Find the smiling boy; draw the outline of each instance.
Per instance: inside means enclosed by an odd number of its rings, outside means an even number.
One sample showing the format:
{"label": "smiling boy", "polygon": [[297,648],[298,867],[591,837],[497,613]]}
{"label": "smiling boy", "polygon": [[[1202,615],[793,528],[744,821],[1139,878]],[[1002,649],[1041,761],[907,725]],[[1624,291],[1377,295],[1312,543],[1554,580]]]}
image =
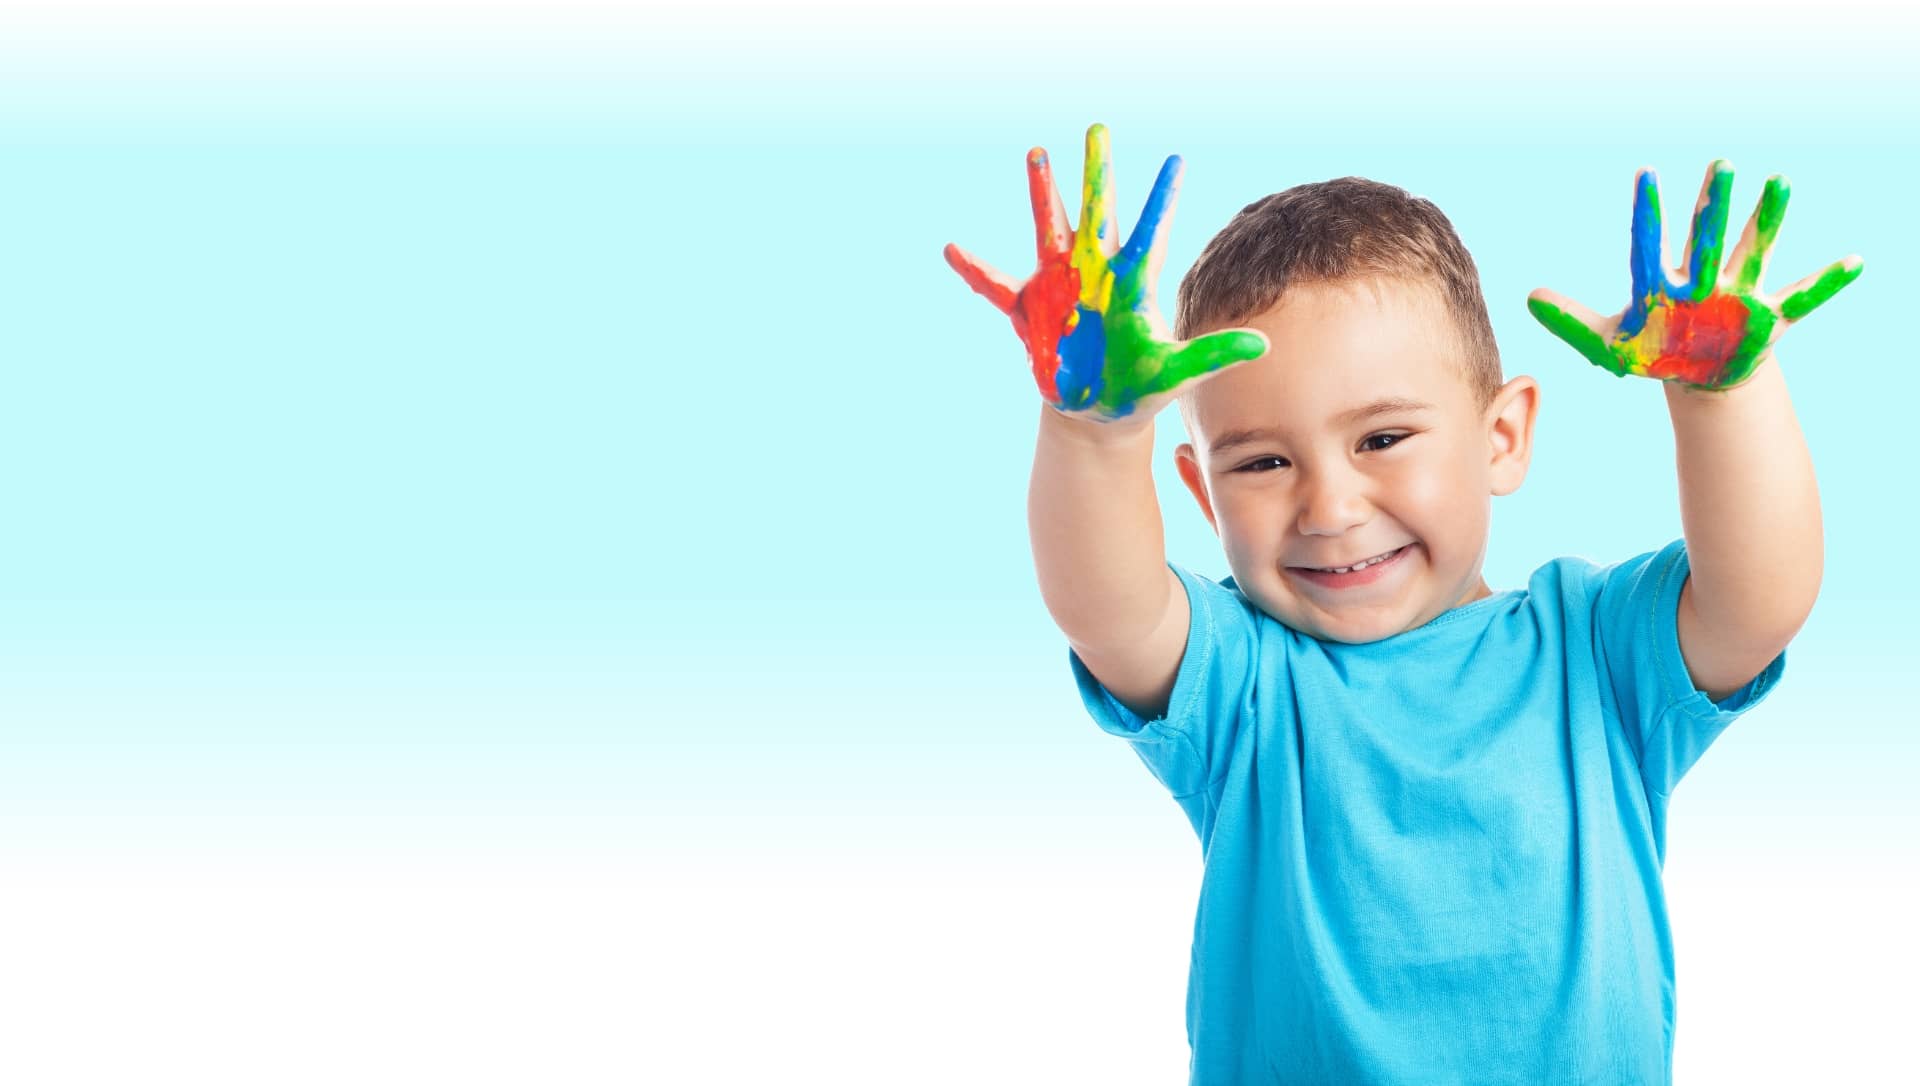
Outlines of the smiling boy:
{"label": "smiling boy", "polygon": [[[1303,634],[1337,642],[1373,642],[1422,625],[1445,612],[1492,594],[1481,575],[1489,523],[1489,495],[1517,490],[1527,466],[1539,388],[1528,376],[1502,386],[1490,335],[1471,337],[1458,331],[1427,271],[1408,256],[1404,272],[1292,283],[1245,325],[1268,336],[1267,354],[1191,388],[1179,401],[1193,442],[1177,449],[1177,470],[1221,540],[1241,592],[1260,610]],[[1317,200],[1335,212],[1342,203],[1405,201],[1398,193],[1351,178],[1293,191],[1295,201]],[[1364,563],[1379,563],[1347,574],[1315,572]],[[1390,246],[1393,237],[1361,242]]]}
{"label": "smiling boy", "polygon": [[[1675,784],[1725,726],[1768,694],[1819,588],[1819,508],[1809,459],[1769,348],[1781,329],[1859,273],[1845,261],[1771,299],[1754,293],[1785,197],[1774,185],[1731,262],[1738,272],[1725,290],[1716,283],[1730,169],[1709,172],[1681,281],[1660,268],[1657,200],[1644,176],[1636,209],[1634,304],[1607,320],[1543,290],[1531,304],[1550,329],[1614,372],[1664,377],[1677,440],[1684,539],[1608,567],[1564,557],[1538,567],[1525,587],[1493,592],[1482,577],[1492,496],[1515,492],[1526,475],[1540,390],[1530,377],[1504,381],[1473,262],[1439,209],[1394,187],[1353,177],[1296,187],[1249,205],[1207,247],[1181,286],[1177,341],[1159,324],[1151,292],[1180,169],[1171,158],[1128,245],[1114,241],[1105,131],[1091,129],[1081,231],[1068,238],[1043,151],[1029,158],[1042,270],[1019,288],[951,246],[947,258],[1015,320],[1045,396],[1028,507],[1037,573],[1086,706],[1101,728],[1127,741],[1185,811],[1205,850],[1187,1002],[1192,1083],[1668,1083],[1675,1017],[1673,957],[1661,878],[1667,802]],[[1153,412],[1177,396],[1192,440],[1175,452],[1180,476],[1220,538],[1232,575],[1216,582],[1167,562],[1152,477]],[[1725,323],[1743,305],[1752,325]]]}

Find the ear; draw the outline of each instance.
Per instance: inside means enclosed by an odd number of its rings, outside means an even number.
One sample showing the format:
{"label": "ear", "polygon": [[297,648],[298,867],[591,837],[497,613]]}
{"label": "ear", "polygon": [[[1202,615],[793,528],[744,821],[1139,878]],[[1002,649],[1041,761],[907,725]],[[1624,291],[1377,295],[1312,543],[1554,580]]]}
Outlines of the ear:
{"label": "ear", "polygon": [[1210,526],[1218,534],[1218,527],[1205,484],[1204,472],[1198,461],[1194,446],[1190,443],[1182,443],[1175,450],[1176,467],[1182,480],[1199,505]]}
{"label": "ear", "polygon": [[1517,491],[1524,479],[1530,462],[1533,430],[1539,403],[1539,386],[1532,377],[1518,376],[1503,385],[1488,408],[1487,427],[1490,456],[1489,464],[1492,495],[1503,496]]}

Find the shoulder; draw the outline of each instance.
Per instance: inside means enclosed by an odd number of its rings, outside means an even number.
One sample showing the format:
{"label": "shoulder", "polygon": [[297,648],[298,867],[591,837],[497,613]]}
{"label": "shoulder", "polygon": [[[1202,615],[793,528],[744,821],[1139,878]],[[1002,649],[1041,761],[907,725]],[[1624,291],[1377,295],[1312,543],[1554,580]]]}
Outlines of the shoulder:
{"label": "shoulder", "polygon": [[1249,621],[1257,623],[1268,623],[1278,626],[1279,622],[1256,605],[1238,585],[1234,577],[1229,575],[1215,581],[1174,564],[1175,570],[1192,591],[1203,597],[1211,604],[1218,604],[1244,613]]}
{"label": "shoulder", "polygon": [[1265,643],[1272,647],[1282,647],[1296,641],[1310,639],[1264,610],[1243,591],[1230,574],[1217,581],[1193,573],[1176,565],[1174,569],[1188,589],[1194,625],[1207,624],[1206,635],[1217,641],[1229,642],[1243,640],[1255,645]]}
{"label": "shoulder", "polygon": [[[1686,573],[1685,539],[1676,539],[1661,547],[1626,558],[1604,563],[1581,555],[1561,556],[1542,564],[1529,577],[1529,590],[1537,594],[1551,594],[1579,599],[1596,600],[1603,594],[1613,594],[1628,590],[1658,590],[1661,582]],[[1672,594],[1677,598],[1679,589],[1676,583]]]}

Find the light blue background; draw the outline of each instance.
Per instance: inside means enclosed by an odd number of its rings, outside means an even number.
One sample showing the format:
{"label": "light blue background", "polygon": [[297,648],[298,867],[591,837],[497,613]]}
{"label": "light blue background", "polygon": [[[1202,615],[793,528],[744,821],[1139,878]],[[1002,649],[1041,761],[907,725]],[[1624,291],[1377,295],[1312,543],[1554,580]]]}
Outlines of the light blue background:
{"label": "light blue background", "polygon": [[[660,985],[633,995],[585,957],[553,998],[627,1011],[643,1035],[720,1040],[771,1029],[791,1046],[728,1066],[772,1071],[798,1047],[848,1081],[898,1081],[899,1066],[821,1037],[848,1006],[925,1046],[959,1041],[911,1012],[918,998],[992,1007],[1037,984],[1059,1005],[1152,992],[1122,1037],[1098,1016],[970,1031],[956,1082],[1027,1056],[1165,1081],[1185,1070],[1179,1010],[1198,856],[1175,807],[1083,714],[1034,583],[1023,518],[1037,407],[1013,331],[941,261],[950,240],[1020,277],[1032,268],[1023,154],[1046,145],[1074,213],[1085,126],[1108,124],[1127,229],[1165,154],[1188,160],[1161,288],[1163,307],[1208,236],[1246,202],[1296,183],[1354,173],[1402,185],[1443,207],[1479,263],[1508,374],[1534,374],[1544,389],[1534,465],[1523,491],[1498,501],[1485,577],[1497,591],[1561,553],[1617,561],[1680,534],[1669,425],[1658,386],[1598,372],[1533,324],[1522,300],[1543,284],[1610,312],[1624,304],[1631,174],[1655,166],[1676,219],[1714,156],[1737,165],[1735,231],[1771,171],[1795,185],[1769,288],[1858,251],[1867,273],[1778,347],[1820,479],[1827,543],[1825,588],[1777,693],[1714,746],[1675,801],[1670,889],[1693,856],[1775,949],[1722,944],[1752,974],[1694,974],[1715,921],[1680,914],[1681,1055],[1708,1082],[1742,1056],[1704,993],[1765,982],[1753,955],[1791,957],[1798,987],[1766,995],[1781,1027],[1823,1001],[1831,1028],[1910,1014],[1913,936],[1884,922],[1915,906],[1914,736],[1911,421],[1916,90],[1909,31],[1891,13],[1838,7],[1817,26],[1725,7],[1674,15],[1671,30],[1577,11],[1548,26],[1481,8],[1448,20],[1387,7],[1351,22],[1295,21],[1283,10],[1120,16],[1084,71],[1014,34],[1012,8],[909,15],[843,6],[703,22],[685,10],[530,45],[382,47],[375,32],[267,56],[173,43],[130,66],[77,45],[0,77],[0,457],[8,516],[0,541],[0,842],[10,894],[193,862],[227,872],[406,869],[463,859],[504,887],[555,856],[628,885],[644,926],[619,968]],[[1082,911],[1032,921],[1043,881],[1056,902],[1153,900],[1166,951],[1150,980],[1096,945],[1105,980],[1045,956]],[[552,1025],[602,1080],[744,1081],[706,1061]],[[1217,544],[1171,469],[1179,418],[1165,413],[1156,466],[1172,559],[1214,577],[1227,572]],[[742,994],[820,990],[794,973],[809,937],[836,978],[822,1005]],[[844,929],[804,930],[778,905],[802,885]],[[200,970],[241,970],[221,944],[209,889]],[[892,968],[935,942],[978,974]],[[467,1076],[505,1071],[484,1029],[460,1051]],[[929,888],[940,878],[1004,887],[981,909]],[[414,888],[483,906],[497,895],[431,875]],[[1866,1026],[1843,1042],[1863,1065],[1897,1050]],[[1033,9],[1049,41],[1086,28],[1073,13]],[[392,928],[367,969],[405,957],[417,934]],[[83,946],[102,930],[76,921],[50,937]],[[443,980],[427,971],[407,991],[432,1004]],[[704,982],[719,1003],[676,1000]]]}

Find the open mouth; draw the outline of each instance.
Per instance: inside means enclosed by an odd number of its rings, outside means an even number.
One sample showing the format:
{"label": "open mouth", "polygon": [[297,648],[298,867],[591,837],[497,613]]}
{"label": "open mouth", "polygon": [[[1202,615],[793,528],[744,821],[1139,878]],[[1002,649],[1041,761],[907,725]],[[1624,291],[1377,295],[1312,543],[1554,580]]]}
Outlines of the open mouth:
{"label": "open mouth", "polygon": [[1351,566],[1338,569],[1321,569],[1293,566],[1287,567],[1288,571],[1310,582],[1328,587],[1349,587],[1372,583],[1384,577],[1399,564],[1413,544],[1409,543]]}

